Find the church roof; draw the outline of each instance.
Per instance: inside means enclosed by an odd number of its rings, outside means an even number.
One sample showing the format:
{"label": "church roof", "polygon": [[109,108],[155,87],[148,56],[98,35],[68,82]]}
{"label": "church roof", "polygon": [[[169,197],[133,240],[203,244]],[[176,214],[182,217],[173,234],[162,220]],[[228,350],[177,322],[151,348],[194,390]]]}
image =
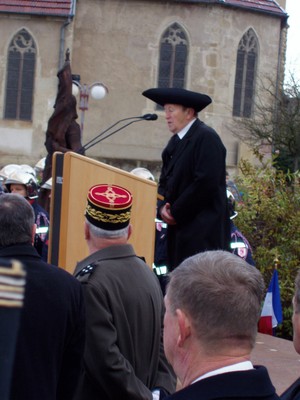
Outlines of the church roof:
{"label": "church roof", "polygon": [[14,13],[23,14],[38,15],[55,16],[59,16],[63,17],[70,16],[70,17],[74,16],[74,8],[75,0],[11,0],[0,0],[0,13]]}
{"label": "church roof", "polygon": [[274,14],[279,16],[286,17],[287,15],[283,8],[279,5],[277,1],[273,0],[219,0],[219,3],[227,4],[228,5],[260,12]]}
{"label": "church roof", "polygon": [[[287,14],[283,8],[279,5],[278,1],[274,0],[164,0],[164,2],[168,2],[192,4],[218,4],[224,6],[237,8],[241,8],[246,10],[278,16],[283,18],[287,18]],[[161,0],[152,0],[155,1],[163,1]]]}
{"label": "church roof", "polygon": [[[12,13],[31,14],[54,16],[74,16],[75,4],[76,0],[4,0],[0,0],[0,12]],[[265,13],[282,17],[287,17],[286,13],[280,6],[276,0],[171,0],[180,3],[193,3],[220,4],[220,5],[246,9],[256,12]]]}

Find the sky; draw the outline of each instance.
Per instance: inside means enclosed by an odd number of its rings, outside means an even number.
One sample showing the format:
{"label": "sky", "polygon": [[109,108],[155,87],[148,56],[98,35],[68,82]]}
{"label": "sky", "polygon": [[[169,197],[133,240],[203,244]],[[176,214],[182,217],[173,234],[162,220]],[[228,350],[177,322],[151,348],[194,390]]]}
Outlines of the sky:
{"label": "sky", "polygon": [[300,82],[300,0],[286,0],[286,10],[289,16],[288,21],[289,26],[287,39],[286,66],[286,78],[290,72],[295,76],[296,80]]}

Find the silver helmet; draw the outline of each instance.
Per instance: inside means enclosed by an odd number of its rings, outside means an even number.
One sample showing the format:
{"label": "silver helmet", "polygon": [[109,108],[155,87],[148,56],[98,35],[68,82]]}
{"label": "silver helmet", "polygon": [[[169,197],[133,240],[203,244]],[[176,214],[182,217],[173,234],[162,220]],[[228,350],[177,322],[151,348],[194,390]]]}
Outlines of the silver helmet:
{"label": "silver helmet", "polygon": [[20,184],[25,186],[26,188],[26,198],[31,199],[36,199],[38,196],[38,185],[35,177],[30,173],[25,172],[21,170],[17,170],[13,172],[12,172],[5,182],[5,186],[7,187],[8,192],[11,192],[11,184]]}
{"label": "silver helmet", "polygon": [[8,164],[4,166],[3,167],[0,171],[0,176],[1,180],[6,180],[12,172],[13,172],[20,169],[20,165],[14,164]]}
{"label": "silver helmet", "polygon": [[155,179],[153,175],[148,169],[142,167],[138,167],[130,171],[131,173],[135,175],[143,178],[146,179],[153,181],[155,181]]}

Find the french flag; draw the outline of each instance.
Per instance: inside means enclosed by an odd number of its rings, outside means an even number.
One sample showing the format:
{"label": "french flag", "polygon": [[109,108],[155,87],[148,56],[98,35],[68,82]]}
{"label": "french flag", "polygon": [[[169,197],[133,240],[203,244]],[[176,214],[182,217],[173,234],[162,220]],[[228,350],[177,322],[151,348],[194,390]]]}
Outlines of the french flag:
{"label": "french flag", "polygon": [[260,319],[258,325],[258,332],[266,334],[273,335],[273,329],[277,327],[282,321],[282,310],[280,296],[280,291],[278,277],[278,273],[277,269],[275,269],[272,276],[265,299],[262,310]]}

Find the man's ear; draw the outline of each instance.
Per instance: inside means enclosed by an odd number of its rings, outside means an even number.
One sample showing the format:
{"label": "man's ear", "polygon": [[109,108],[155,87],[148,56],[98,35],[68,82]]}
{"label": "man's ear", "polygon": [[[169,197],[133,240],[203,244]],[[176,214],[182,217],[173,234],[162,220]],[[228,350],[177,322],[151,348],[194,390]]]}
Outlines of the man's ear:
{"label": "man's ear", "polygon": [[190,118],[193,118],[195,114],[195,110],[194,109],[189,107],[188,109],[187,107],[187,113]]}
{"label": "man's ear", "polygon": [[84,225],[84,232],[85,240],[89,240],[90,238],[90,232],[88,224],[87,224],[85,220]]}
{"label": "man's ear", "polygon": [[31,237],[32,235],[32,245],[34,245],[36,232],[37,226],[36,224],[33,224],[32,228],[32,232]]}
{"label": "man's ear", "polygon": [[132,233],[132,231],[133,229],[131,224],[129,224],[128,233],[127,239],[129,239]]}
{"label": "man's ear", "polygon": [[190,337],[191,333],[191,326],[190,321],[188,317],[182,310],[178,309],[176,311],[179,333],[177,341],[177,345],[180,347],[183,347],[187,339]]}

